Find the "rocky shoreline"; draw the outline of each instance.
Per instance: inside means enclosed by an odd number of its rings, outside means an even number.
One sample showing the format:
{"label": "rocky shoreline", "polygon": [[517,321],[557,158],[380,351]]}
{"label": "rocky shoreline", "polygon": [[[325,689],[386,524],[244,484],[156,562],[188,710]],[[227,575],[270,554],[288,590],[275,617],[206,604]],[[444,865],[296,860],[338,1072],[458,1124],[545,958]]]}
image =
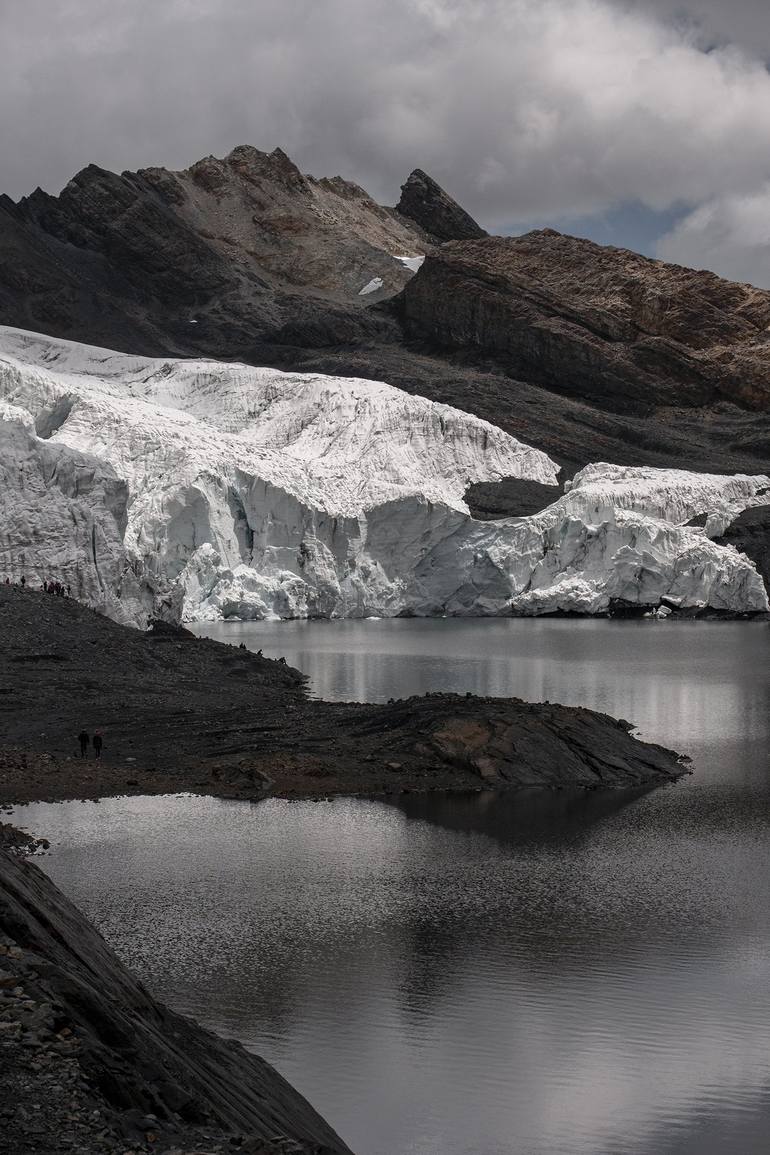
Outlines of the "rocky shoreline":
{"label": "rocky shoreline", "polygon": [[79,1155],[138,1155],[145,1152],[165,1152],[169,1155],[216,1155],[236,1151],[246,1155],[351,1155],[348,1147],[301,1096],[271,1066],[234,1041],[221,1038],[157,1003],[127,970],[88,921],[34,864],[23,859],[9,844],[7,828],[0,831],[0,1151],[12,1155],[51,1155],[55,1152],[73,1152]]}

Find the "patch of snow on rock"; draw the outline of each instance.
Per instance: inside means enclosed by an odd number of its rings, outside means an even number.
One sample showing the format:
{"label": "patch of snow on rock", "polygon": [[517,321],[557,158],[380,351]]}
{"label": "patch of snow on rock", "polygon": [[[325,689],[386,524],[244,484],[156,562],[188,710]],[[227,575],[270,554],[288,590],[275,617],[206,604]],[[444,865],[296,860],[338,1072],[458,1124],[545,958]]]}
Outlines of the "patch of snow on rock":
{"label": "patch of snow on rock", "polygon": [[402,256],[396,255],[395,259],[401,263],[406,268],[415,273],[420,269],[425,260],[425,254],[418,254],[420,255],[408,256],[409,255]]}
{"label": "patch of snow on rock", "polygon": [[382,288],[384,283],[382,278],[378,276],[374,276],[359,292],[359,295],[367,295],[377,291]]}

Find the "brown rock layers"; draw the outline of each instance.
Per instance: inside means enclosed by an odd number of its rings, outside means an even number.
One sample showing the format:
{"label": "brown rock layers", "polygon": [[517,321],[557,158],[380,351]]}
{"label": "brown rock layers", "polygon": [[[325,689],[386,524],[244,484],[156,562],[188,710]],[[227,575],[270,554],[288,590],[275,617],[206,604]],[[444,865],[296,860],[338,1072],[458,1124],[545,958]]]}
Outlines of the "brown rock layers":
{"label": "brown rock layers", "polygon": [[770,410],[770,292],[726,281],[714,275],[665,264],[628,252],[544,230],[513,238],[490,237],[472,242],[449,243],[433,251],[402,294],[407,332],[449,350],[462,350],[499,363],[511,375],[539,383],[554,392],[583,399],[616,413],[636,413],[660,406],[699,407],[725,402],[762,413]]}

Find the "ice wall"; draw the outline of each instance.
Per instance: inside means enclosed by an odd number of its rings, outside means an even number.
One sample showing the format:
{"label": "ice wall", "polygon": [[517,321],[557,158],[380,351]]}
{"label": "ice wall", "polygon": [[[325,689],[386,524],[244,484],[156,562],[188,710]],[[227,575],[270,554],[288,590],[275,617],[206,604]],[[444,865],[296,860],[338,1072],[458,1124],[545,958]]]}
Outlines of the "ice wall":
{"label": "ice wall", "polygon": [[[613,598],[654,606],[663,598],[683,604],[746,612],[768,609],[765,586],[748,558],[708,539],[744,507],[765,500],[768,477],[732,477],[598,464],[583,469],[560,500],[536,516],[492,522],[473,521],[462,498],[468,483],[516,476],[553,484],[558,471],[554,461],[485,421],[380,383],[201,361],[154,360],[124,355],[10,329],[0,329],[0,393],[16,464],[6,471],[6,488],[13,495],[18,455],[40,473],[33,499],[40,512],[15,521],[13,496],[0,505],[0,539],[12,574],[23,564],[41,573],[67,565],[83,598],[142,624],[151,612],[180,613],[186,618],[541,613],[562,609],[602,613]],[[42,464],[51,457],[88,462],[94,481],[65,483]],[[72,532],[72,502],[85,502],[92,522],[111,544],[94,553],[86,532]],[[702,513],[707,516],[704,528],[684,524]]]}

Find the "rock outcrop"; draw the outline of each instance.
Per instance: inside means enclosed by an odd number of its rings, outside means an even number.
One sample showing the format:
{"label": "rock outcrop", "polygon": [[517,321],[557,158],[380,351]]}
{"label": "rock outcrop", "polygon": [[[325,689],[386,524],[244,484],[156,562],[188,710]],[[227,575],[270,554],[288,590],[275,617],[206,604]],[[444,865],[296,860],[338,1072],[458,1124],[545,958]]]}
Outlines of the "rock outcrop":
{"label": "rock outcrop", "polygon": [[770,504],[762,504],[744,510],[714,539],[716,544],[731,546],[750,558],[763,578],[767,588],[770,592]]}
{"label": "rock outcrop", "polygon": [[[368,338],[382,326],[362,315],[362,306],[399,290],[413,274],[413,262],[427,251],[431,241],[415,223],[373,201],[360,187],[338,178],[318,180],[302,174],[279,148],[270,154],[242,145],[223,159],[208,157],[179,173],[157,168],[118,175],[91,165],[77,174],[56,198],[39,189],[17,204],[0,197],[0,315],[5,322],[37,327],[69,337],[92,340],[109,330],[112,344],[139,352],[182,353],[215,348],[224,356],[245,355],[259,342],[322,345]],[[361,291],[375,278],[381,289],[364,298]]]}
{"label": "rock outcrop", "polygon": [[524,517],[541,512],[558,500],[562,492],[561,486],[557,484],[544,484],[540,482],[518,478],[508,477],[495,482],[473,482],[466,491],[465,499],[472,516],[481,520],[492,520],[507,517]]}
{"label": "rock outcrop", "polygon": [[35,865],[0,848],[0,1088],[3,1092],[2,1148],[17,1155],[73,1148],[117,1155],[127,1149],[192,1151],[228,1149],[230,1139],[245,1151],[307,1155],[351,1155],[347,1146],[303,1098],[271,1066],[233,1041],[223,1039],[159,1004],[128,971],[89,922]]}
{"label": "rock outcrop", "polygon": [[426,173],[420,169],[415,169],[401,188],[401,196],[397,206],[398,213],[416,223],[427,233],[439,242],[477,239],[487,235],[474,219]]}
{"label": "rock outcrop", "polygon": [[539,383],[550,390],[586,400],[615,413],[643,413],[662,406],[702,407],[724,402],[763,413],[770,411],[770,292],[728,282],[708,272],[698,272],[545,230],[513,238],[495,238],[444,245],[432,252],[402,294],[407,332],[446,348],[497,360],[510,375]]}

